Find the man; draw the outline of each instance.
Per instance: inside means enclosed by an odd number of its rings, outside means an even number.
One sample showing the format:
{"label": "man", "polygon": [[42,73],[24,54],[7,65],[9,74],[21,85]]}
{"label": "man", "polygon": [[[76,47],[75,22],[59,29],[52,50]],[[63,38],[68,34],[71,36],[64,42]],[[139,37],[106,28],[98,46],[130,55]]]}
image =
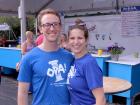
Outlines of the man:
{"label": "man", "polygon": [[63,49],[59,48],[59,45],[57,44],[57,40],[59,36],[61,29],[61,22],[60,17],[58,13],[51,9],[47,9],[40,12],[38,18],[38,23],[41,30],[44,36],[42,44],[41,44],[25,55],[22,60],[21,63],[18,79],[19,82],[18,87],[18,105],[28,105],[28,91],[30,83],[33,87],[33,98],[32,105],[69,105],[69,95],[66,84],[66,80],[71,64],[73,60],[73,56],[70,53]]}

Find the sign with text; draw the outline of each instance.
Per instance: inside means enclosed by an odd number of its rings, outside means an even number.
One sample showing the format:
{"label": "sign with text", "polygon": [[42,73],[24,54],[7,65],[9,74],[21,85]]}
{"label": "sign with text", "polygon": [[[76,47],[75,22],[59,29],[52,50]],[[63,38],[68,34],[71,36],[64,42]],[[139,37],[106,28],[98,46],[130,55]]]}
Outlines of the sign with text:
{"label": "sign with text", "polygon": [[140,36],[140,6],[132,6],[130,7],[125,7],[121,8],[122,23],[122,36]]}

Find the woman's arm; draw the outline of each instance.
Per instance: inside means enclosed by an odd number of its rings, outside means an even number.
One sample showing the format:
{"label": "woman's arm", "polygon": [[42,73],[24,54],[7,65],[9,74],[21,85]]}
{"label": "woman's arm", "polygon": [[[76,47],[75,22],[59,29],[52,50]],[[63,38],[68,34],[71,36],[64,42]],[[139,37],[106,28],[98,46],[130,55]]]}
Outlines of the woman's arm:
{"label": "woman's arm", "polygon": [[96,101],[96,105],[106,105],[106,101],[103,88],[95,88],[97,89],[93,89],[92,92],[95,97]]}
{"label": "woman's arm", "polygon": [[27,50],[27,45],[25,41],[21,46],[21,51],[23,56],[25,54]]}

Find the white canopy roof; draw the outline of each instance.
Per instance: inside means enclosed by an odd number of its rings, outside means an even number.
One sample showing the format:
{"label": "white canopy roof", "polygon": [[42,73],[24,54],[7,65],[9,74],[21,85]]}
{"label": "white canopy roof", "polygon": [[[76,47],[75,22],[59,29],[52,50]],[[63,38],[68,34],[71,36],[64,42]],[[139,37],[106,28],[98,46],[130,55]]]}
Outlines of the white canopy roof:
{"label": "white canopy roof", "polygon": [[[47,7],[51,7],[56,9],[60,11],[70,12],[70,11],[74,12],[80,10],[78,11],[91,10],[95,11],[102,10],[114,10],[117,6],[118,5],[119,7],[126,6],[131,6],[140,5],[140,0],[24,0],[25,2],[25,8],[26,13],[31,14],[37,14],[40,10],[45,8]],[[0,13],[7,14],[17,14],[18,9],[21,0],[0,0]]]}
{"label": "white canopy roof", "polygon": [[[18,14],[18,9],[20,14],[21,16],[22,14],[21,23],[21,41],[23,42],[25,39],[25,34],[24,36],[26,29],[26,20],[25,15],[27,14],[31,14],[36,16],[42,9],[47,8],[53,8],[61,12],[67,13],[71,13],[85,11],[87,12],[92,11],[97,11],[97,12],[101,10],[102,11],[106,10],[113,11],[115,11],[114,10],[118,12],[120,8],[120,7],[127,6],[140,6],[140,0],[0,0],[0,14],[9,15],[14,14]],[[20,5],[20,10],[19,8]]]}

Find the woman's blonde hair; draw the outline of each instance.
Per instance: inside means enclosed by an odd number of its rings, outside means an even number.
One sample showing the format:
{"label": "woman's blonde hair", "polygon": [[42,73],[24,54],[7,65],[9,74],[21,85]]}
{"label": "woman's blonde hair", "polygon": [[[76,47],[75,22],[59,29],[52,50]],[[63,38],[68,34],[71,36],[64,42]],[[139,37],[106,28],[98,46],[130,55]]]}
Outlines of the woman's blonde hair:
{"label": "woman's blonde hair", "polygon": [[29,35],[33,35],[33,32],[31,31],[26,31],[26,37],[31,36]]}

